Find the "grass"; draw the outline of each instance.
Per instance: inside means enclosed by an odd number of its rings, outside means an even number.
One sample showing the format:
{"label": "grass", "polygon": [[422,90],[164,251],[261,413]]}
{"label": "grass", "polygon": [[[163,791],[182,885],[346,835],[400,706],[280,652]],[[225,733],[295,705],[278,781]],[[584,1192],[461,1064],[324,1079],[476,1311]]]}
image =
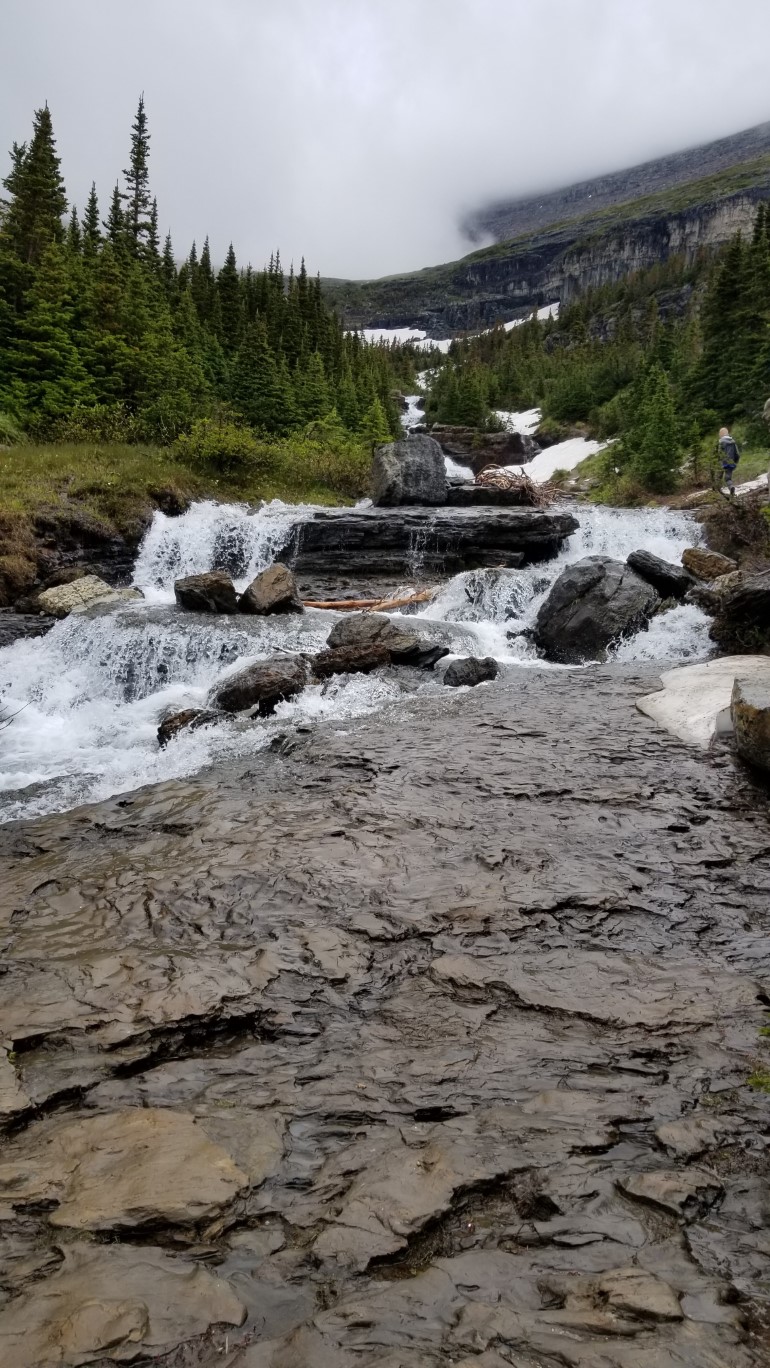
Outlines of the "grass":
{"label": "grass", "polygon": [[37,577],[39,548],[34,525],[35,515],[75,513],[97,521],[106,532],[137,540],[156,508],[182,509],[190,499],[203,498],[251,502],[281,498],[293,503],[346,504],[366,492],[370,456],[363,447],[334,451],[324,444],[290,439],[265,445],[258,466],[227,478],[197,472],[181,464],[168,449],[146,445],[49,443],[19,445],[0,449],[0,605],[10,603],[31,588]]}

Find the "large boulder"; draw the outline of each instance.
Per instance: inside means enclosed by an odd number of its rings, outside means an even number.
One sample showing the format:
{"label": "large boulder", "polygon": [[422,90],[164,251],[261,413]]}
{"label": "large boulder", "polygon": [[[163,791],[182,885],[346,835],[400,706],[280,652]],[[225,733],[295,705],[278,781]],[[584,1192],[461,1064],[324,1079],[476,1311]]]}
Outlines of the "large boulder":
{"label": "large boulder", "polygon": [[770,772],[770,662],[766,680],[736,678],[733,687],[731,702],[731,715],[737,751],[748,763]]}
{"label": "large boulder", "polygon": [[454,687],[473,687],[483,682],[494,680],[500,671],[497,661],[491,657],[482,658],[474,657],[467,657],[458,659],[450,663],[445,672],[443,682],[445,686]]}
{"label": "large boulder", "polygon": [[175,581],[174,590],[176,601],[181,608],[191,611],[214,613],[236,613],[238,606],[237,595],[231,578],[226,572],[217,570],[184,577]]}
{"label": "large boulder", "polygon": [[345,616],[335,624],[327,640],[327,646],[333,649],[342,647],[362,650],[374,646],[384,647],[393,663],[428,669],[450,652],[448,647],[434,644],[424,639],[416,632],[397,626],[384,614],[372,613],[357,613]]}
{"label": "large boulder", "polygon": [[700,581],[711,581],[738,569],[737,562],[721,554],[702,547],[692,547],[686,549],[682,555],[682,564],[694,578]]}
{"label": "large boulder", "polygon": [[646,550],[636,550],[627,557],[627,565],[645,581],[653,586],[663,599],[674,598],[682,599],[695,582],[692,575],[683,566],[668,562]]}
{"label": "large boulder", "polygon": [[535,640],[548,659],[563,663],[580,663],[590,660],[604,660],[609,646],[645,626],[660,600],[657,591],[623,563],[599,556],[591,556],[569,565],[558,578],[538,614],[535,630]]}
{"label": "large boulder", "polygon": [[438,442],[425,434],[407,437],[375,448],[372,467],[372,497],[375,505],[386,506],[422,504],[437,505],[445,503],[447,490],[444,456]]}
{"label": "large boulder", "polygon": [[261,615],[289,613],[302,613],[304,610],[293,574],[284,564],[276,563],[258,574],[241,596],[238,605],[241,612],[250,614]]}
{"label": "large boulder", "polygon": [[770,571],[765,571],[760,574],[753,576],[725,595],[719,607],[717,616],[711,627],[710,636],[723,650],[732,654],[770,654]]}
{"label": "large boulder", "polygon": [[727,596],[744,583],[745,579],[744,571],[736,570],[710,581],[694,581],[686,596],[686,601],[696,605],[706,612],[715,615],[719,613]]}
{"label": "large boulder", "polygon": [[444,454],[461,465],[469,466],[476,475],[488,465],[520,466],[530,461],[540,450],[540,446],[531,436],[514,432],[482,432],[477,429],[459,426],[434,425],[430,433],[439,443]]}
{"label": "large boulder", "polygon": [[208,700],[211,707],[229,713],[235,713],[256,707],[259,715],[264,716],[271,714],[279,702],[295,696],[305,687],[309,678],[308,661],[303,656],[276,655],[260,661],[230,676],[212,690]]}
{"label": "large boulder", "polygon": [[118,603],[142,598],[141,590],[127,589],[116,590],[99,577],[94,575],[83,575],[66,584],[61,584],[43,591],[34,598],[34,611],[51,615],[57,618],[62,618],[74,613],[80,613],[96,604],[107,603]]}
{"label": "large boulder", "polygon": [[341,646],[321,651],[312,660],[312,670],[315,677],[323,679],[337,674],[350,673],[369,673],[377,668],[391,663],[391,655],[386,645],[375,642],[368,644]]}

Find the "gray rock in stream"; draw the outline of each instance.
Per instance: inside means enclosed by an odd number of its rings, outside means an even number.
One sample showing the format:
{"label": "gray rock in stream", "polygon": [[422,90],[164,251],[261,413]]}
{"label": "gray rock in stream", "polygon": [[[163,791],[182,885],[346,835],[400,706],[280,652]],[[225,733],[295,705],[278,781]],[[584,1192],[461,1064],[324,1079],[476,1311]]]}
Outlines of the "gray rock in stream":
{"label": "gray rock in stream", "polygon": [[444,457],[441,447],[432,437],[417,434],[375,448],[372,466],[372,495],[374,503],[380,506],[409,505],[440,505],[446,502],[446,475]]}
{"label": "gray rock in stream", "polygon": [[632,552],[627,558],[627,565],[641,578],[651,585],[665,599],[672,598],[683,599],[696,582],[693,577],[683,566],[668,562],[648,551],[642,549]]}
{"label": "gray rock in stream", "polygon": [[384,648],[393,664],[411,665],[425,669],[432,669],[435,663],[449,653],[449,648],[442,644],[433,644],[414,631],[407,630],[393,623],[386,615],[377,613],[356,613],[344,617],[336,623],[329,635],[327,645],[332,649],[344,649],[366,653],[373,648]]}
{"label": "gray rock in stream", "polygon": [[182,608],[191,611],[214,613],[235,613],[238,607],[237,596],[231,577],[224,571],[217,570],[176,579],[174,585],[175,602]]}
{"label": "gray rock in stream", "polygon": [[567,566],[555,583],[538,613],[535,629],[535,640],[548,659],[561,663],[577,663],[604,659],[608,648],[615,642],[643,628],[660,601],[658,593],[625,564],[605,557],[591,556]]}
{"label": "gray rock in stream", "polygon": [[494,680],[498,677],[499,669],[497,661],[492,657],[481,658],[477,657],[468,657],[456,660],[450,663],[445,672],[443,680],[444,685],[450,687],[474,687],[483,682]]}
{"label": "gray rock in stream", "polygon": [[240,712],[255,707],[262,716],[271,714],[279,702],[293,697],[305,687],[309,678],[308,660],[303,656],[275,655],[258,662],[229,677],[211,691],[208,702],[211,707],[229,713]]}
{"label": "gray rock in stream", "polygon": [[238,607],[241,612],[260,616],[287,613],[302,613],[304,609],[293,574],[286,566],[278,562],[259,573],[240,597]]}

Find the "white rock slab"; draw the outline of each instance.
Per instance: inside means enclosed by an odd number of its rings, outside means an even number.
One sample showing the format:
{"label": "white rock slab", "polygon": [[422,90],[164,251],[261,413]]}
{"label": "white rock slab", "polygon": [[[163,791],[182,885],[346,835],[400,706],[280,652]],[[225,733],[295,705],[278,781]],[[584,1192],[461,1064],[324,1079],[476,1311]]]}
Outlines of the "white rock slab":
{"label": "white rock slab", "polygon": [[730,656],[699,664],[673,669],[661,675],[662,690],[637,699],[637,708],[675,736],[689,744],[707,748],[715,737],[731,731],[730,704],[733,685],[736,678],[750,679],[770,684],[770,656]]}

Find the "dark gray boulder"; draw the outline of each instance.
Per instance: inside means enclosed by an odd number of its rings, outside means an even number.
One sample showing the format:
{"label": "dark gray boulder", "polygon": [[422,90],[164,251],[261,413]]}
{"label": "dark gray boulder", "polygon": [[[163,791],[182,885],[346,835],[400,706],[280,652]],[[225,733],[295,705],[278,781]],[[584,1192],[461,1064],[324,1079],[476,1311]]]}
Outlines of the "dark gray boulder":
{"label": "dark gray boulder", "polygon": [[693,577],[683,566],[668,562],[646,550],[636,550],[627,557],[627,565],[644,580],[653,586],[663,599],[676,598],[681,600],[696,583]]}
{"label": "dark gray boulder", "polygon": [[298,694],[307,684],[309,677],[308,661],[303,656],[276,655],[249,666],[228,678],[211,691],[208,701],[213,708],[230,713],[240,712],[255,707],[260,715],[265,716],[273,712],[277,704]]}
{"label": "dark gray boulder", "polygon": [[385,647],[393,664],[414,665],[419,668],[429,669],[449,652],[449,647],[428,642],[417,633],[393,624],[386,615],[375,613],[356,613],[345,616],[336,623],[329,635],[327,645],[332,649],[341,647],[365,650],[373,646]]}
{"label": "dark gray boulder", "polygon": [[157,735],[158,742],[161,749],[165,748],[169,741],[181,732],[187,730],[194,731],[205,725],[212,724],[222,720],[221,714],[210,710],[192,708],[184,710],[164,717],[158,728]]}
{"label": "dark gray boulder", "polygon": [[238,607],[237,596],[231,577],[225,571],[212,571],[181,578],[175,581],[174,591],[177,604],[184,609],[191,611],[214,613],[235,613]]}
{"label": "dark gray boulder", "polygon": [[312,659],[312,673],[318,678],[327,678],[335,674],[350,673],[370,673],[373,669],[391,664],[391,654],[386,646],[375,641],[368,644],[347,645],[321,651]]}
{"label": "dark gray boulder", "polygon": [[445,503],[447,489],[444,457],[441,447],[433,438],[425,435],[407,437],[375,448],[372,467],[372,497],[375,505],[384,506],[409,505],[439,505]]}
{"label": "dark gray boulder", "polygon": [[491,657],[484,658],[468,657],[456,660],[450,663],[445,672],[443,680],[444,685],[451,687],[474,686],[486,681],[495,679],[500,671],[497,661]]}
{"label": "dark gray boulder", "polygon": [[529,462],[540,450],[538,443],[530,436],[518,433],[500,432],[483,432],[478,429],[459,426],[434,425],[430,433],[439,443],[445,455],[462,465],[469,466],[476,475],[488,465],[520,466]]}
{"label": "dark gray boulder", "polygon": [[302,613],[304,610],[293,574],[284,564],[276,563],[258,574],[241,596],[238,604],[240,612],[257,615],[292,613]]}
{"label": "dark gray boulder", "polygon": [[718,614],[710,630],[710,637],[726,652],[732,654],[770,654],[770,571],[765,571],[746,580],[738,587],[725,594],[718,609]]}
{"label": "dark gray boulder", "polygon": [[660,600],[657,592],[624,563],[593,555],[569,565],[558,578],[540,609],[535,626],[535,641],[549,660],[562,663],[580,663],[590,660],[603,660],[610,645],[644,627]]}

